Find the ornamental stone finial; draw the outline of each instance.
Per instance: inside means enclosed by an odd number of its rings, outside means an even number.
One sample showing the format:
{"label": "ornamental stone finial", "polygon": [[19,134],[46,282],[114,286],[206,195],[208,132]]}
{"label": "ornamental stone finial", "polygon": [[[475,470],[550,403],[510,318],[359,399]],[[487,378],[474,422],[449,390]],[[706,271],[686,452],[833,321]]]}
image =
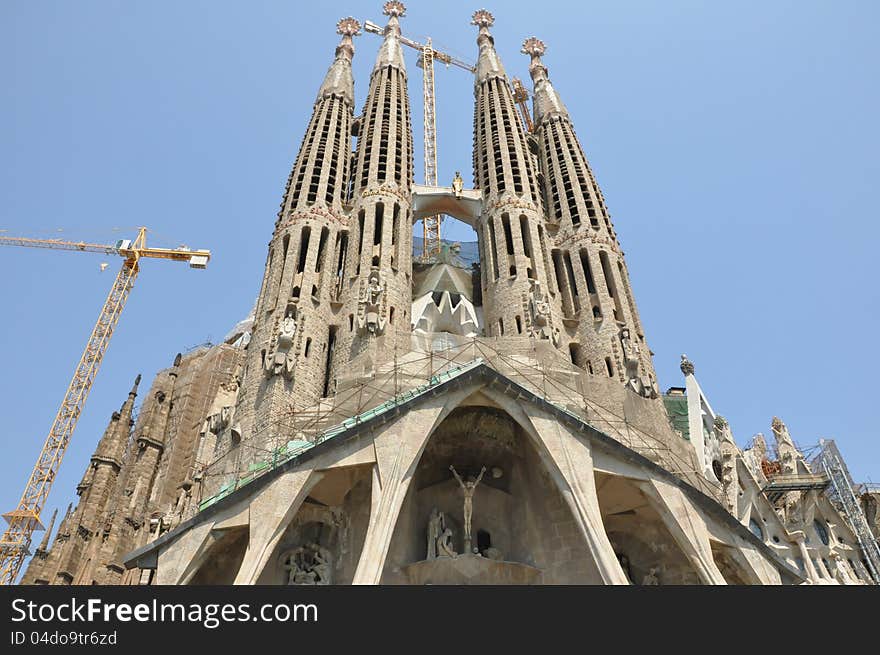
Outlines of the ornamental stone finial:
{"label": "ornamental stone finial", "polygon": [[772,419],[771,426],[774,432],[780,433],[786,429],[784,422],[778,417],[774,416]]}
{"label": "ornamental stone finial", "polygon": [[728,426],[728,422],[725,417],[721,415],[717,415],[714,419],[714,427],[719,430],[722,430]]}
{"label": "ornamental stone finial", "polygon": [[361,24],[354,18],[349,16],[338,21],[336,30],[338,34],[345,36],[355,36],[360,34]]}
{"label": "ornamental stone finial", "polygon": [[406,9],[405,5],[397,0],[390,0],[383,5],[383,14],[390,17],[402,17],[405,15]]}
{"label": "ornamental stone finial", "polygon": [[545,54],[546,47],[543,41],[535,37],[528,37],[523,43],[521,53],[529,55],[533,58],[539,58]]}
{"label": "ornamental stone finial", "polygon": [[693,375],[695,371],[694,364],[689,360],[685,354],[682,354],[681,357],[680,369],[684,375]]}
{"label": "ornamental stone finial", "polygon": [[487,9],[479,9],[473,13],[471,24],[486,29],[494,25],[494,17]]}

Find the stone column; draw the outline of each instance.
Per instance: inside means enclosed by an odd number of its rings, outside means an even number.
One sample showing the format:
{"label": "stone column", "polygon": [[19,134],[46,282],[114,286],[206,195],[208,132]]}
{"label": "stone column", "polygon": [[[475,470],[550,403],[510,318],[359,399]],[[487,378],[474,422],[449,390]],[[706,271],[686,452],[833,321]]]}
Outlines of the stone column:
{"label": "stone column", "polygon": [[714,561],[705,522],[689,501],[678,488],[666,482],[652,480],[648,482],[638,483],[638,487],[643,491],[684,553],[693,564],[697,573],[705,584],[723,585],[727,583]]}
{"label": "stone column", "polygon": [[553,477],[570,508],[573,516],[593,556],[594,562],[604,583],[623,585],[630,584],[615,554],[603,524],[596,488],[591,448],[591,444],[560,426],[558,422],[540,413],[537,408],[529,407],[526,410],[543,448],[538,448],[549,456],[557,471]]}
{"label": "stone column", "polygon": [[250,503],[249,524],[249,540],[247,549],[233,585],[247,585],[254,584],[265,566],[269,557],[288,526],[295,517],[308,493],[323,478],[323,473],[309,469],[286,472],[261,491]]}
{"label": "stone column", "polygon": [[795,531],[791,533],[792,540],[797,544],[803,561],[808,580],[812,583],[818,582],[819,577],[805,544],[805,533],[802,531]]}
{"label": "stone column", "polygon": [[411,410],[395,423],[389,426],[374,439],[376,461],[373,470],[371,513],[362,551],[353,579],[353,584],[379,584],[398,516],[419,460],[432,432],[446,414],[456,407],[461,400],[473,391],[470,387],[456,393],[436,397],[421,407]]}

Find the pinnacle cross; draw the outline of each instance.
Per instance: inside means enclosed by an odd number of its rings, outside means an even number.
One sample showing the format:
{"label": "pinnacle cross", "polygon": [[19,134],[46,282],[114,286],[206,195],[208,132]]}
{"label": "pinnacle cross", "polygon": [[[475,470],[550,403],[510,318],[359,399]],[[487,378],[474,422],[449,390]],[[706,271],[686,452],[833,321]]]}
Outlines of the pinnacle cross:
{"label": "pinnacle cross", "polygon": [[361,24],[354,18],[349,16],[338,21],[336,30],[338,34],[342,35],[341,43],[337,47],[336,52],[337,58],[344,54],[350,62],[354,54],[354,49],[352,37],[360,34]]}
{"label": "pinnacle cross", "polygon": [[343,18],[338,21],[336,30],[338,34],[349,37],[355,36],[360,34],[361,24],[354,17],[348,16],[350,17]]}
{"label": "pinnacle cross", "polygon": [[473,13],[471,24],[480,27],[482,32],[483,29],[489,30],[487,29],[493,25],[494,25],[494,17],[487,9],[479,9]]}
{"label": "pinnacle cross", "polygon": [[535,37],[528,37],[523,43],[521,51],[524,54],[528,54],[534,59],[538,59],[544,55],[546,50],[546,47],[543,41]]}
{"label": "pinnacle cross", "polygon": [[535,37],[529,37],[522,44],[521,52],[530,56],[530,62],[529,69],[530,75],[536,84],[541,80],[547,78],[547,70],[541,59],[547,49],[544,42]]}
{"label": "pinnacle cross", "polygon": [[383,5],[383,14],[390,17],[402,17],[405,15],[406,9],[405,5],[397,0],[390,0]]}

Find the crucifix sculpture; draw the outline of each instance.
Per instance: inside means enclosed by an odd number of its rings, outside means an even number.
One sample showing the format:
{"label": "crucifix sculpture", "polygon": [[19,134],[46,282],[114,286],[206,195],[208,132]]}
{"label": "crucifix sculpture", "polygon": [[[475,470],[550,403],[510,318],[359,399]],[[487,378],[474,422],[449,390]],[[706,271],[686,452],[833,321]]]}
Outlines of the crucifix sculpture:
{"label": "crucifix sculpture", "polygon": [[482,467],[479,475],[475,480],[471,478],[464,482],[452,465],[449,466],[450,470],[461,487],[464,497],[464,505],[463,509],[464,519],[464,552],[470,555],[472,546],[471,531],[473,507],[473,497],[477,486],[480,482],[486,470],[485,466]]}

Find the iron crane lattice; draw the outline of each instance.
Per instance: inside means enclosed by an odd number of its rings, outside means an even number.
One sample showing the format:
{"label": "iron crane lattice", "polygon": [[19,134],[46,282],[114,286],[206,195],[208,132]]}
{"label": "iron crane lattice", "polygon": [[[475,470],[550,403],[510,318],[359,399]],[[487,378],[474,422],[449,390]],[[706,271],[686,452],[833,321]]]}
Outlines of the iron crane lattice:
{"label": "iron crane lattice", "polygon": [[30,548],[33,532],[43,528],[40,517],[60,465],[122,311],[139,272],[139,261],[142,257],[189,262],[191,268],[205,269],[210,258],[210,251],[204,250],[150,248],[146,247],[146,228],[141,227],[134,240],[120,240],[114,245],[107,245],[51,239],[0,236],[0,245],[43,248],[118,255],[124,260],[92,331],[16,509],[3,515],[9,525],[0,539],[0,584],[14,584]]}

